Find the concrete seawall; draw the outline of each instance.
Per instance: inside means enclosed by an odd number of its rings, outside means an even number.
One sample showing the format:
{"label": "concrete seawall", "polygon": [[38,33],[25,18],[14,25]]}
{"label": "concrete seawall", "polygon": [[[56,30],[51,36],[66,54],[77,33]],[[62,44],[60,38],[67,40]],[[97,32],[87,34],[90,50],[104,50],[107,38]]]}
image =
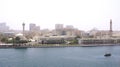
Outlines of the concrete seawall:
{"label": "concrete seawall", "polygon": [[78,45],[0,45],[0,48],[53,48],[66,47],[92,47],[105,46],[120,46],[120,44],[80,44],[82,45],[76,44]]}

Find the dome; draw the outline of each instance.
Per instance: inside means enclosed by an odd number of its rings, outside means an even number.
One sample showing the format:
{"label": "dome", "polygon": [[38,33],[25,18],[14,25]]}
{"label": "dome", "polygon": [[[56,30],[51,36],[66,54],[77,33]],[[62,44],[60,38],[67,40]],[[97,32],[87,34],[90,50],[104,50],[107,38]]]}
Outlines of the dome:
{"label": "dome", "polygon": [[17,34],[15,35],[17,36],[23,36],[23,34],[19,33]]}

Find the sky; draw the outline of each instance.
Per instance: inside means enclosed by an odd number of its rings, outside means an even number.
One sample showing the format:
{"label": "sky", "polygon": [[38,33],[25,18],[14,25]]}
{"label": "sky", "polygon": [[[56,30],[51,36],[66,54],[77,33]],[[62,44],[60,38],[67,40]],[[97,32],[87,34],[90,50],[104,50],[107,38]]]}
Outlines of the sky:
{"label": "sky", "polygon": [[64,26],[68,25],[72,25],[76,28],[80,29],[81,30],[90,30],[94,28],[96,28],[99,30],[108,30],[109,28],[109,23],[111,18],[113,22],[113,30],[120,30],[120,0],[0,0],[0,23],[5,22],[6,22],[8,26],[10,26],[11,29],[18,30],[22,30],[22,24],[24,21],[25,25],[25,29],[27,30],[29,29],[29,25],[30,23],[34,23],[39,26],[42,28],[40,29],[46,29],[46,28],[50,29],[54,29],[55,28],[55,24],[64,24]]}

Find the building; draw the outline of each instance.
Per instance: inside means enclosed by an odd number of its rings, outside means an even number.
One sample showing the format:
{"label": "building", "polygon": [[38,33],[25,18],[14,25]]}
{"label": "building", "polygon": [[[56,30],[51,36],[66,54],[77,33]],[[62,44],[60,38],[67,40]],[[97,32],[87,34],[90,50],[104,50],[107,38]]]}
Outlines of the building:
{"label": "building", "polygon": [[2,22],[4,23],[0,23],[0,32],[5,32],[9,31],[9,27],[5,24],[7,23]]}
{"label": "building", "polygon": [[75,28],[71,25],[68,25],[67,24],[66,29],[71,30]]}
{"label": "building", "polygon": [[120,39],[118,38],[81,38],[83,39],[78,39],[79,44],[85,44],[89,45],[90,44],[94,45],[101,44],[105,45],[106,44],[110,45],[110,44],[114,45],[112,44],[120,44]]}
{"label": "building", "polygon": [[41,44],[65,44],[67,42],[65,41],[70,41],[75,39],[75,37],[73,36],[48,36],[46,37],[40,37],[37,41]]}
{"label": "building", "polygon": [[96,34],[100,31],[95,28],[91,30],[90,29],[89,36],[95,38],[98,36]]}
{"label": "building", "polygon": [[35,29],[33,28],[37,25],[33,24],[29,24],[29,30],[31,31]]}
{"label": "building", "polygon": [[4,36],[11,38],[15,36],[15,32],[4,32],[3,35]]}
{"label": "building", "polygon": [[40,31],[40,26],[36,26],[36,30],[39,31]]}
{"label": "building", "polygon": [[32,31],[40,31],[40,26],[36,26],[36,24],[31,23],[29,26],[29,30]]}
{"label": "building", "polygon": [[55,24],[55,27],[56,35],[65,35],[65,33],[64,29],[63,24]]}
{"label": "building", "polygon": [[55,29],[58,30],[62,30],[64,28],[63,25],[64,24],[55,24]]}

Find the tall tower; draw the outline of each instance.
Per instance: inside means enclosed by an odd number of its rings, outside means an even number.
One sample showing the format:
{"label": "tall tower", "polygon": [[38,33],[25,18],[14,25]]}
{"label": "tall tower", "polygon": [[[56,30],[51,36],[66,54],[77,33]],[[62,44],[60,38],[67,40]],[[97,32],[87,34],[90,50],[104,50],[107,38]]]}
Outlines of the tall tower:
{"label": "tall tower", "polygon": [[24,21],[22,25],[23,27],[23,35],[24,37],[25,28],[25,24]]}
{"label": "tall tower", "polygon": [[112,31],[113,33],[112,28],[112,19],[110,19],[110,32],[109,30],[110,34],[110,38],[112,35]]}

